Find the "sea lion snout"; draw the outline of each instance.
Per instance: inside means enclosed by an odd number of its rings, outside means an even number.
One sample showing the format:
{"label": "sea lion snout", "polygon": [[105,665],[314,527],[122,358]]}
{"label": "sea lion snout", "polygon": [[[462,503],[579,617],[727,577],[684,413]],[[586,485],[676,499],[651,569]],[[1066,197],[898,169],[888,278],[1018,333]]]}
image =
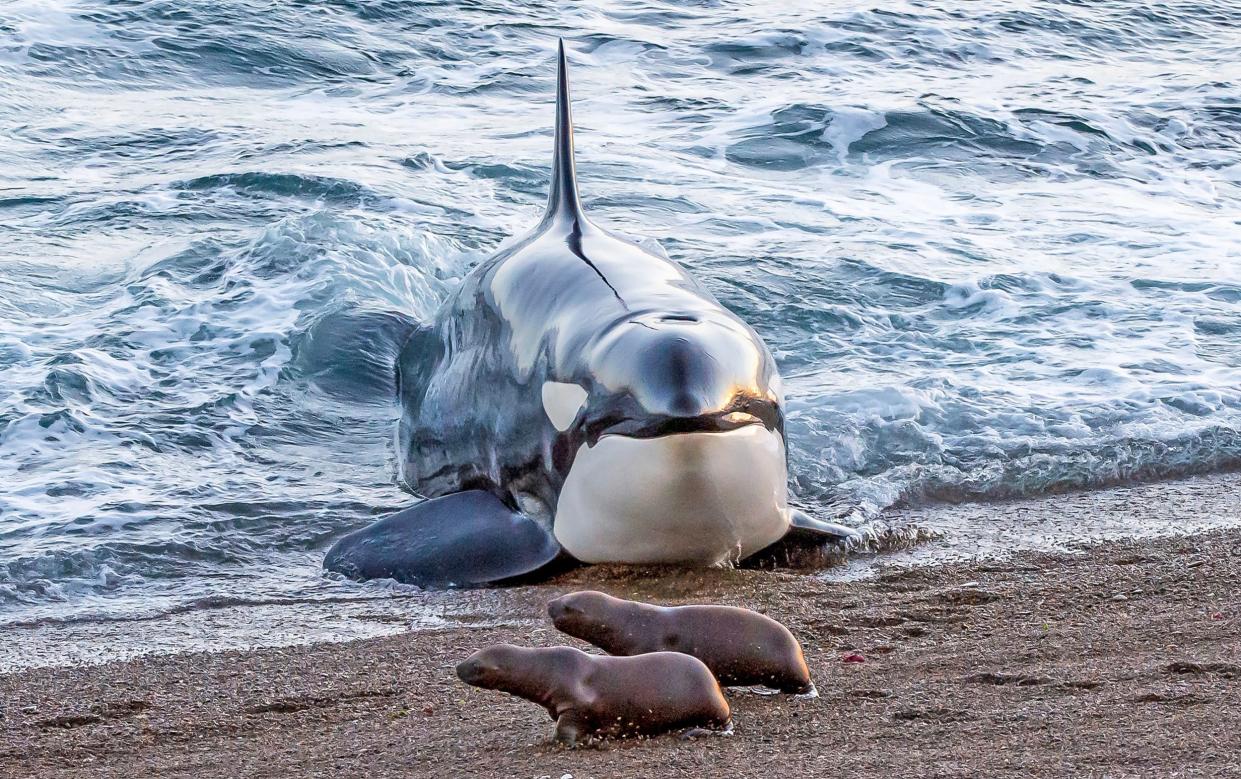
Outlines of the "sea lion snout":
{"label": "sea lion snout", "polygon": [[547,604],[547,612],[550,619],[559,626],[560,621],[572,618],[580,614],[580,609],[574,605],[569,600],[569,596],[565,596],[551,600]]}
{"label": "sea lion snout", "polygon": [[481,664],[472,656],[456,665],[456,672],[459,679],[467,684],[474,686],[479,686],[485,673],[485,671]]}

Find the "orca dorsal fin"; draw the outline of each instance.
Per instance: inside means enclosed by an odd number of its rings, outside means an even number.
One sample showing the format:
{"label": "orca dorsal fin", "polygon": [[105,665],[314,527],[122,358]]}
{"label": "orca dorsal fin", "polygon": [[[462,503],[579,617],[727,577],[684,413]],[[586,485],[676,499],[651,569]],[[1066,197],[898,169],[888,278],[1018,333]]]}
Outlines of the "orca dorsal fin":
{"label": "orca dorsal fin", "polygon": [[569,219],[575,222],[584,219],[577,187],[574,158],[572,120],[567,71],[567,63],[563,39],[559,40],[556,112],[553,164],[547,209],[543,219],[544,223],[562,219]]}

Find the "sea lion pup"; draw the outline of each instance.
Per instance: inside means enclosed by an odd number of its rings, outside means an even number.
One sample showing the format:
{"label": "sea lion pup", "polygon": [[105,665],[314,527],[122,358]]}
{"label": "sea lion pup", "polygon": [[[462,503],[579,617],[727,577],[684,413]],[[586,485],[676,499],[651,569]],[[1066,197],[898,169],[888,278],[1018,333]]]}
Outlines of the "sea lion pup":
{"label": "sea lion pup", "polygon": [[556,628],[562,632],[590,643],[614,655],[628,656],[670,651],[691,655],[704,662],[723,686],[763,685],[788,693],[812,696],[816,694],[800,645],[790,631],[777,621],[748,609],[713,605],[663,607],[620,599],[595,591],[584,591],[564,595],[549,602],[546,609]]}
{"label": "sea lion pup", "polygon": [[713,674],[701,661],[687,655],[663,651],[636,657],[593,656],[571,647],[528,648],[502,644],[480,649],[456,667],[458,677],[467,684],[486,689],[497,689],[542,705],[556,722],[556,738],[572,747],[582,738],[597,735],[650,735],[679,729],[700,728],[726,731],[730,722],[730,709]]}

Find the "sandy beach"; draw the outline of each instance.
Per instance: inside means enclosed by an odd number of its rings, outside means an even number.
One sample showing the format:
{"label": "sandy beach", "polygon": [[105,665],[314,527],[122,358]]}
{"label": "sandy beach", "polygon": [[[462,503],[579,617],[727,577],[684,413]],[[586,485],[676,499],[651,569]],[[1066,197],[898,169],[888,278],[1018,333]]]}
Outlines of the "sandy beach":
{"label": "sandy beach", "polygon": [[[640,572],[592,568],[573,571],[549,583],[488,593],[484,600],[504,622],[415,632],[348,643],[144,658],[92,666],[33,669],[0,676],[0,777],[284,777],[307,776],[427,777],[852,776],[1241,776],[1241,530],[1219,530],[1185,537],[1109,542],[1076,552],[1029,552],[1000,560],[888,569],[860,581],[835,581],[791,571]],[[750,606],[784,621],[801,639],[822,697],[810,701],[731,690],[735,735],[684,741],[670,736],[569,751],[551,741],[552,723],[532,704],[459,684],[451,667],[470,652],[493,642],[580,645],[555,633],[542,615],[543,603],[556,594],[586,587],[663,603],[710,602]],[[1122,490],[991,506],[992,513],[1071,507],[1101,501],[1112,511],[1135,511]],[[1156,488],[1210,496],[1198,509],[1235,512],[1238,477],[1228,475]],[[976,507],[945,507],[944,512],[989,510]],[[866,662],[843,662],[852,653]]]}
{"label": "sandy beach", "polygon": [[[1241,777],[1241,2],[779,2],[261,0],[0,0],[0,160],[0,779],[605,778]],[[718,604],[758,609],[785,624],[803,643],[817,699],[727,689],[734,727],[728,734],[609,740],[566,749],[542,707],[460,681],[456,665],[490,644],[590,647],[553,629],[547,601],[583,589],[661,605]],[[695,681],[720,720],[723,707],[704,671],[680,656],[594,686],[626,696]],[[719,565],[710,569],[579,566],[568,560]],[[603,717],[642,716],[637,695]]]}

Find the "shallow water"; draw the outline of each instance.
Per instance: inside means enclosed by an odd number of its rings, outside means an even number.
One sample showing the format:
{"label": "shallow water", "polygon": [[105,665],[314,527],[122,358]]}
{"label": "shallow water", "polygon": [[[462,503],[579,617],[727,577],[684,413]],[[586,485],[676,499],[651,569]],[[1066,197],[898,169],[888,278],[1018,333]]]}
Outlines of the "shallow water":
{"label": "shallow water", "polygon": [[391,359],[410,323],[426,319],[463,271],[540,214],[549,166],[554,42],[562,34],[571,52],[581,187],[591,213],[618,231],[657,242],[766,337],[786,376],[794,495],[809,509],[862,526],[896,503],[1008,497],[1219,470],[1241,465],[1241,13],[1210,3],[1097,4],[815,3],[492,3],[10,0],[0,10],[0,294],[0,624],[157,614],[234,600],[369,597],[403,589],[332,581],[318,567],[332,539],[410,501],[393,480]]}

